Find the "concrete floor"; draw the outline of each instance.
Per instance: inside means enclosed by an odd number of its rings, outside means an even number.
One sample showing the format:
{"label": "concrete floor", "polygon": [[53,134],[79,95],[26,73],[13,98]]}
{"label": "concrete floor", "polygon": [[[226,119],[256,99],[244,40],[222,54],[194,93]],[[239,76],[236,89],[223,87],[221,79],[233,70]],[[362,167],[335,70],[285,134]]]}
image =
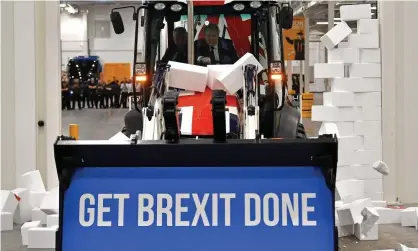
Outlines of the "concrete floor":
{"label": "concrete floor", "polygon": [[[123,118],[127,110],[125,109],[108,109],[104,110],[88,109],[83,110],[63,111],[62,126],[64,135],[68,135],[68,125],[74,123],[79,125],[80,139],[93,140],[107,140],[123,128]],[[404,244],[410,247],[418,248],[418,232],[413,228],[404,228],[397,225],[380,225],[379,230],[380,241],[359,241],[354,237],[348,237],[340,238],[340,248],[344,251],[367,251],[383,249],[395,249],[399,247],[398,243]],[[14,231],[4,232],[1,233],[1,251],[24,251],[28,249],[21,246],[20,226],[16,225]],[[313,136],[317,135],[320,124],[308,120],[304,120],[304,124],[307,129],[308,136]]]}
{"label": "concrete floor", "polygon": [[[418,248],[418,232],[413,228],[404,228],[399,225],[381,225],[379,228],[379,232],[380,240],[376,241],[359,241],[354,237],[348,237],[340,238],[340,247],[342,251],[367,251],[383,249],[395,249],[399,248],[398,242],[410,247]],[[1,232],[1,251],[25,251],[29,250],[21,245],[20,225],[15,225],[15,229],[13,231]],[[53,249],[32,249],[30,250],[49,251],[53,251]]]}

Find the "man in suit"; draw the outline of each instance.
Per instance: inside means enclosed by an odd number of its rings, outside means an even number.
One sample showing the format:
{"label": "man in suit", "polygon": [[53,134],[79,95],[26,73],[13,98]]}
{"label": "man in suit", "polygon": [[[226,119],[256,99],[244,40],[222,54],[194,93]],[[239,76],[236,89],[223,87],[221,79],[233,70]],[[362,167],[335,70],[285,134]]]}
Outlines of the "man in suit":
{"label": "man in suit", "polygon": [[219,37],[219,29],[218,25],[214,24],[209,24],[204,27],[204,34],[205,38],[203,40],[199,40],[195,42],[195,51],[196,57],[195,61],[200,65],[219,64],[233,64],[238,60],[238,56],[231,40],[227,40]]}
{"label": "man in suit", "polygon": [[187,63],[188,60],[187,55],[187,32],[185,28],[183,27],[178,27],[174,29],[173,34],[173,41],[174,43],[169,46],[165,52],[164,56],[162,57],[161,62],[166,63],[169,61],[174,61],[183,63]]}
{"label": "man in suit", "polygon": [[301,31],[300,30],[297,34],[297,38],[293,40],[288,37],[286,37],[286,41],[294,46],[295,56],[295,60],[304,60],[305,58],[305,41],[303,38],[303,32]]}

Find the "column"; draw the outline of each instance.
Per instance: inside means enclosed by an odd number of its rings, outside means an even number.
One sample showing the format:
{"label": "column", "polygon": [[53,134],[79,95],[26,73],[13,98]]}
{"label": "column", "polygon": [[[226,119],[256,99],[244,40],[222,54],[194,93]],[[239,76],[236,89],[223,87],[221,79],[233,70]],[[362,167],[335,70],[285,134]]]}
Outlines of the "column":
{"label": "column", "polygon": [[[1,134],[1,160],[2,182],[2,189],[12,189],[18,187],[20,174],[30,171],[39,170],[43,177],[45,184],[50,188],[57,185],[57,181],[53,151],[53,144],[60,133],[61,110],[60,95],[60,32],[59,28],[60,22],[59,2],[51,1],[7,1],[2,3],[1,17],[2,21],[2,49],[1,58],[2,62],[1,101],[1,119],[2,123]],[[38,121],[43,121],[45,126],[38,126]]]}

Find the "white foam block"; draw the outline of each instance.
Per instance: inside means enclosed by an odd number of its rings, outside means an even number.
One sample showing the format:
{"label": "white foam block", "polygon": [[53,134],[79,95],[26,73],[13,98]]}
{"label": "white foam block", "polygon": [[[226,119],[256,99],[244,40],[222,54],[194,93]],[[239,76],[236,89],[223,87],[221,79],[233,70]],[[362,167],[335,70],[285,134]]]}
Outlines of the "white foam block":
{"label": "white foam block", "polygon": [[348,107],[356,105],[355,100],[355,94],[351,92],[324,92],[323,95],[323,103],[326,107],[327,106]]}
{"label": "white foam block", "polygon": [[370,19],[372,14],[371,9],[371,5],[369,4],[357,4],[355,5],[342,5],[340,8],[340,14],[341,20],[346,21],[356,21],[362,19]]}
{"label": "white foam block", "polygon": [[362,107],[361,108],[361,116],[360,120],[367,121],[380,121],[382,117],[382,110],[381,106],[364,106]]}
{"label": "white foam block", "polygon": [[336,181],[336,200],[340,200],[344,202],[345,203],[350,203],[356,200],[364,198],[364,181],[360,180],[344,180],[340,181]]}
{"label": "white foam block", "polygon": [[338,166],[337,173],[336,177],[337,181],[346,180],[362,180],[377,179],[381,179],[383,175],[379,173],[374,170],[371,165],[351,165],[349,166]]}
{"label": "white foam block", "polygon": [[380,92],[381,90],[381,79],[379,78],[333,78],[335,79],[331,79],[331,91],[334,92],[369,92]]}
{"label": "white foam block", "polygon": [[377,48],[378,49],[360,49],[360,63],[381,63],[381,50]]}
{"label": "white foam block", "polygon": [[404,227],[416,227],[417,221],[417,213],[418,207],[411,207],[401,211],[401,225]]}
{"label": "white foam block", "polygon": [[345,38],[352,33],[352,31],[350,27],[346,23],[342,21],[337,25],[335,26],[324,35],[320,38],[320,40],[327,49],[330,50],[336,46]]}
{"label": "white foam block", "polygon": [[339,138],[338,139],[338,150],[341,151],[353,151],[358,150],[363,148],[363,138],[359,136],[344,136]]}
{"label": "white foam block", "polygon": [[38,170],[34,171],[33,171],[22,174],[19,181],[20,183],[19,187],[25,188],[31,191],[35,191],[46,192],[45,187],[40,173]]}
{"label": "white foam block", "polygon": [[360,56],[359,49],[353,48],[339,48],[341,47],[329,50],[328,51],[328,63],[359,63],[360,61]]}
{"label": "white foam block", "polygon": [[364,150],[381,150],[382,148],[382,140],[381,136],[378,136],[374,137],[363,137],[363,144]]}
{"label": "white foam block", "polygon": [[361,19],[357,21],[357,33],[362,34],[367,34],[378,33],[379,31],[379,20],[377,19]]}
{"label": "white foam block", "polygon": [[379,216],[378,224],[400,224],[401,222],[401,213],[402,209],[384,208],[382,208],[376,207],[376,209],[380,217]]}
{"label": "white foam block", "polygon": [[318,135],[324,135],[328,134],[335,135],[338,137],[340,137],[340,135],[336,123],[329,122],[323,122],[321,126]]}
{"label": "white foam block", "polygon": [[358,135],[370,137],[380,137],[381,135],[382,130],[380,129],[382,128],[381,121],[356,121],[358,122],[354,122],[354,131],[356,135]]}
{"label": "white foam block", "polygon": [[406,246],[402,244],[399,244],[401,249],[399,250],[402,251],[418,251],[418,248],[411,248]]}
{"label": "white foam block", "polygon": [[381,106],[381,92],[368,92],[364,93],[355,93],[355,102],[356,106]]}
{"label": "white foam block", "polygon": [[42,201],[45,196],[47,192],[35,191],[30,191],[30,201],[32,208],[36,208],[35,207],[39,208],[41,205]]}
{"label": "white foam block", "polygon": [[361,233],[363,232],[362,224],[355,224],[354,231],[354,233],[357,238],[362,241],[369,241],[378,240],[379,235],[378,234],[378,224],[373,225],[371,229],[366,233],[365,234]]}
{"label": "white foam block", "polygon": [[13,214],[8,212],[1,212],[1,227],[0,231],[9,231],[13,230]]}
{"label": "white foam block", "polygon": [[314,77],[323,79],[326,78],[343,78],[345,73],[344,66],[344,64],[340,63],[318,63],[314,64]]}
{"label": "white foam block", "polygon": [[365,193],[365,197],[368,198],[369,198],[373,201],[382,201],[384,199],[383,192],[379,192],[377,193]]}
{"label": "white foam block", "polygon": [[32,221],[40,221],[42,225],[44,225],[46,224],[47,214],[38,208],[33,208],[31,214]]}
{"label": "white foam block", "polygon": [[355,121],[360,119],[361,111],[359,108],[355,107],[345,107],[325,106],[313,105],[312,108],[312,121],[334,122]]}
{"label": "white foam block", "polygon": [[377,178],[379,179],[372,179],[364,180],[364,190],[365,194],[368,194],[379,193],[383,192],[383,179],[381,178]]}
{"label": "white foam block", "polygon": [[193,110],[193,106],[184,106],[186,107],[181,107],[180,110],[181,120],[180,131],[182,135],[192,135]]}
{"label": "white foam block", "polygon": [[184,90],[200,92],[204,92],[207,84],[207,67],[200,66],[183,63],[176,62],[172,61],[169,61],[170,69],[168,73],[168,84],[170,87],[184,89]]}
{"label": "white foam block", "polygon": [[125,142],[130,140],[124,133],[120,132],[117,133],[109,139],[109,141],[116,142]]}
{"label": "white foam block", "polygon": [[363,165],[369,165],[381,159],[382,159],[382,151],[380,150],[359,150],[357,151],[339,151],[338,154],[338,166]]}
{"label": "white foam block", "polygon": [[59,205],[59,191],[58,187],[53,189],[49,190],[42,201],[40,209],[47,214],[56,214],[58,213]]}
{"label": "white foam block", "polygon": [[8,212],[13,214],[15,211],[18,205],[18,201],[14,194],[10,191],[5,190],[1,190],[0,193],[0,212]]}
{"label": "white foam block", "polygon": [[28,189],[22,188],[17,188],[12,191],[15,195],[18,200],[18,206],[14,214],[14,222],[18,224],[22,224],[31,220],[31,213],[32,207],[30,201],[30,194]]}
{"label": "white foam block", "polygon": [[212,90],[226,90],[222,83],[216,79],[226,72],[230,71],[232,67],[232,65],[207,65],[208,71],[207,86]]}
{"label": "white foam block", "polygon": [[383,208],[387,207],[387,201],[378,200],[374,200],[372,201],[373,207],[383,207]]}
{"label": "white foam block", "polygon": [[359,224],[363,221],[363,217],[362,212],[364,208],[373,206],[372,205],[371,200],[367,198],[366,199],[362,199],[354,201],[350,203],[345,204],[339,208],[338,207],[337,212],[339,220],[339,224],[342,226],[350,225]]}
{"label": "white foam block", "polygon": [[28,248],[40,248],[44,249],[55,248],[55,237],[57,229],[56,227],[47,227],[43,228],[32,228],[28,230]]}
{"label": "white foam block", "polygon": [[349,74],[351,78],[380,78],[381,76],[381,64],[377,64],[357,63],[359,64],[355,63],[349,66]]}
{"label": "white foam block", "polygon": [[376,32],[375,34],[350,34],[348,37],[348,44],[349,42],[351,48],[368,49],[374,49],[379,48],[379,36]]}
{"label": "white foam block", "polygon": [[347,42],[341,42],[338,44],[338,48],[350,48],[349,43]]}
{"label": "white foam block", "polygon": [[338,129],[339,135],[340,137],[349,136],[353,136],[354,134],[354,122],[335,122],[336,125]]}
{"label": "white foam block", "polygon": [[338,237],[343,237],[350,236],[354,235],[354,225],[349,225],[343,226],[337,225],[338,231]]}
{"label": "white foam block", "polygon": [[40,221],[34,221],[32,222],[28,222],[22,225],[21,229],[22,245],[27,246],[28,244],[28,233],[29,229],[34,228],[40,228],[42,226]]}
{"label": "white foam block", "polygon": [[243,87],[244,82],[244,78],[243,69],[248,64],[256,65],[258,73],[259,73],[264,69],[255,57],[251,53],[247,53],[240,58],[237,62],[230,67],[230,71],[225,72],[215,79],[221,82],[229,94],[234,94]]}
{"label": "white foam block", "polygon": [[51,215],[47,215],[47,227],[49,227],[58,226],[59,224],[59,216],[58,214],[55,214]]}

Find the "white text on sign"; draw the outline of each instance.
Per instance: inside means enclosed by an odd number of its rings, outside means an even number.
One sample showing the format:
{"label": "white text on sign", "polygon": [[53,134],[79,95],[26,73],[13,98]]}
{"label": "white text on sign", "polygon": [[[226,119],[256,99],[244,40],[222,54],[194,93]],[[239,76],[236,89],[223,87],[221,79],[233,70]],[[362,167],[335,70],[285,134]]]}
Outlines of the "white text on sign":
{"label": "white text on sign", "polygon": [[[237,199],[236,193],[206,193],[201,195],[194,193],[178,193],[173,195],[165,193],[160,193],[155,195],[147,194],[138,194],[135,199],[137,200],[137,225],[140,227],[158,226],[191,227],[199,226],[200,222],[204,226],[208,227],[227,226],[231,226],[233,215],[233,201]],[[280,195],[275,193],[269,193],[262,195],[254,193],[244,193],[244,222],[245,226],[252,227],[262,225],[273,227],[278,226],[316,226],[318,222],[309,219],[309,215],[316,211],[309,201],[316,198],[316,193],[281,193]],[[81,226],[86,227],[94,226],[106,227],[115,226],[124,227],[125,201],[131,199],[129,194],[98,194],[97,196],[87,193],[80,196],[79,209],[79,221]],[[117,219],[111,220],[107,220],[111,211],[117,211]],[[117,201],[117,207],[113,207],[107,206],[111,200]],[[186,213],[188,215],[193,214],[193,217],[185,217]],[[220,213],[224,214],[220,217]],[[219,218],[223,218],[220,222]]]}

